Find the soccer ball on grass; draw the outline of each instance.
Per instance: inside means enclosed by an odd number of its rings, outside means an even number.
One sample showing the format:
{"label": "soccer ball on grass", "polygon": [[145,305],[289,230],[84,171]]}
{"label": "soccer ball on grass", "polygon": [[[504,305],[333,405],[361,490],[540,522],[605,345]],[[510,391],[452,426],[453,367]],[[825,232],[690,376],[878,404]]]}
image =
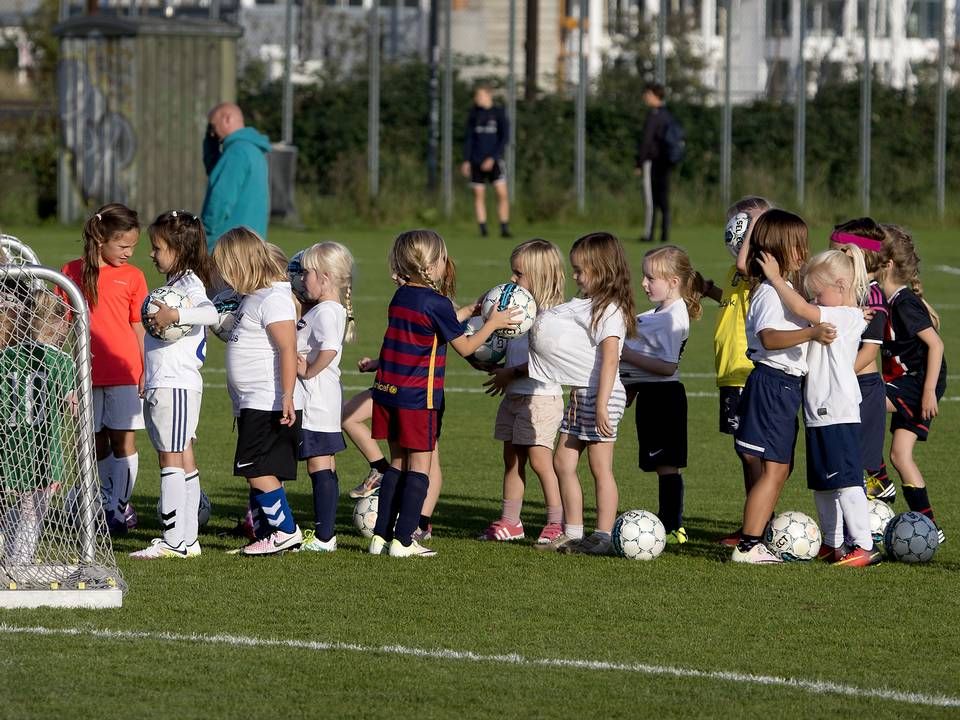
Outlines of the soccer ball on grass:
{"label": "soccer ball on grass", "polygon": [[926,516],[918,512],[912,511],[894,516],[885,527],[884,544],[889,559],[910,563],[923,563],[931,560],[939,545],[939,537],[936,525]]}
{"label": "soccer ball on grass", "polygon": [[618,556],[634,560],[653,560],[663,552],[666,542],[666,534],[664,525],[658,517],[651,512],[643,510],[628,510],[616,519],[611,535],[613,549]]}
{"label": "soccer ball on grass", "polygon": [[796,561],[808,561],[816,558],[821,544],[821,533],[814,520],[804,513],[797,511],[788,511],[783,513],[776,515],[767,528],[764,539],[767,546],[770,551],[785,562]]}

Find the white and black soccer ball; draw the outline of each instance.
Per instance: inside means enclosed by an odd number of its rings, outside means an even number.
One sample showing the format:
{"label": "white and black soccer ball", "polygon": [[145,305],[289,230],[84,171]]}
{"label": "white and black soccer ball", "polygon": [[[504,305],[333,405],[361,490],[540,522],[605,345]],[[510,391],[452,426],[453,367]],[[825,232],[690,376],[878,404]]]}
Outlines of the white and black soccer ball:
{"label": "white and black soccer ball", "polygon": [[302,260],[304,253],[303,249],[294,254],[290,259],[288,263],[287,271],[293,294],[301,303],[311,302],[307,295],[306,288],[303,278],[304,269],[302,265]]}
{"label": "white and black soccer ball", "polygon": [[181,323],[175,323],[168,326],[162,331],[158,331],[154,325],[147,320],[147,316],[155,313],[160,309],[154,302],[160,302],[174,309],[188,308],[193,306],[188,296],[179,289],[167,286],[154,289],[144,300],[141,310],[142,322],[147,333],[153,337],[165,342],[173,342],[185,336],[193,329],[192,325]]}
{"label": "white and black soccer ball", "polygon": [[724,242],[725,246],[735,259],[737,258],[741,249],[751,223],[751,219],[749,214],[744,212],[739,212],[727,222],[724,235]]}
{"label": "white and black soccer ball", "polygon": [[[209,523],[212,511],[212,506],[210,500],[203,490],[201,492],[198,513],[198,527],[202,529]],[[156,509],[158,523],[163,526],[161,502],[158,498]]]}
{"label": "white and black soccer ball", "polygon": [[785,562],[796,561],[808,561],[816,558],[821,544],[821,533],[815,521],[804,513],[797,511],[788,511],[783,513],[776,515],[767,527],[764,540],[769,550],[775,555]]}
{"label": "white and black soccer ball", "polygon": [[372,538],[374,534],[374,529],[376,524],[378,511],[378,494],[374,494],[367,497],[359,499],[355,505],[353,513],[353,521],[355,526],[364,538]]}
{"label": "white and black soccer ball", "polygon": [[613,549],[618,556],[633,560],[652,560],[659,556],[664,550],[666,543],[666,533],[664,525],[654,513],[644,510],[628,510],[619,516],[615,521],[611,535]]}
{"label": "white and black soccer ball", "polygon": [[910,563],[924,563],[931,560],[939,545],[938,531],[934,522],[920,512],[910,511],[892,518],[887,525],[884,536],[884,544],[888,557],[893,560]]}
{"label": "white and black soccer ball", "polygon": [[[470,357],[479,362],[483,363],[498,364],[504,359],[507,350],[508,340],[493,332],[488,338]],[[477,332],[483,325],[484,321],[482,317],[476,316],[469,319],[464,325],[464,335],[471,336]]]}
{"label": "white and black soccer ball", "polygon": [[211,327],[213,334],[219,339],[225,342],[229,342],[237,322],[240,305],[244,297],[231,288],[227,288],[216,295],[212,301],[218,313],[218,322]]}
{"label": "white and black soccer ball", "polygon": [[484,322],[494,310],[518,309],[522,312],[518,317],[517,324],[504,329],[496,330],[494,334],[509,339],[523,335],[531,329],[536,318],[537,309],[535,301],[529,292],[515,283],[503,283],[489,290],[482,301],[481,314]]}
{"label": "white and black soccer ball", "polygon": [[884,540],[884,535],[886,528],[890,521],[894,518],[895,514],[889,504],[879,499],[868,499],[869,511],[868,516],[871,534],[875,543],[882,543]]}

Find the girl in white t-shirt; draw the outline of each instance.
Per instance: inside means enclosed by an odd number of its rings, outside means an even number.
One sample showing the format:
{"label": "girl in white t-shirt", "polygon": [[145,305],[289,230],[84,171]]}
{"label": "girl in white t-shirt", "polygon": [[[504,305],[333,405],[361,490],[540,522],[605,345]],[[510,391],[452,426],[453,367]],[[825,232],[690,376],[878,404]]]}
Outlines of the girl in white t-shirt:
{"label": "girl in white t-shirt", "polygon": [[[861,394],[855,371],[855,363],[862,334],[867,324],[862,309],[867,295],[868,281],[863,255],[858,247],[852,245],[845,250],[829,250],[812,257],[804,267],[804,287],[813,302],[809,303],[781,277],[776,259],[765,253],[760,256],[759,264],[787,308],[811,324],[827,322],[836,327],[836,339],[829,346],[810,341],[807,351],[808,372],[804,386],[803,410],[806,433],[808,487],[813,490],[823,536],[819,557],[836,564],[862,567],[879,563],[881,557],[872,540],[861,456],[850,450],[859,448]],[[844,527],[853,547],[844,548]]]}
{"label": "girl in white t-shirt", "polygon": [[234,228],[220,237],[213,251],[214,263],[224,282],[244,297],[237,314],[236,324],[226,347],[227,384],[239,410],[237,421],[238,435],[233,474],[247,479],[257,539],[239,551],[246,555],[270,555],[300,548],[303,538],[300,528],[295,523],[282,482],[297,479],[297,451],[300,438],[300,412],[295,408],[294,392],[297,379],[297,312],[286,271],[286,260],[281,264],[257,234],[247,228]]}
{"label": "girl in white t-shirt", "polygon": [[684,486],[681,471],[687,464],[687,400],[684,387],[679,378],[678,366],[689,334],[689,318],[699,319],[702,313],[695,274],[687,252],[675,246],[668,245],[647,252],[644,257],[642,288],[655,308],[636,316],[637,337],[626,342],[621,354],[620,375],[629,397],[636,396],[636,423],[639,451],[639,468],[645,472],[656,471],[659,481],[659,517],[665,526],[668,543],[683,544],[688,540],[682,519],[684,496]]}
{"label": "girl in white t-shirt", "polygon": [[[490,541],[521,540],[524,536],[520,515],[526,483],[525,472],[527,461],[540,479],[546,507],[546,522],[537,540],[537,544],[548,544],[562,533],[562,508],[558,480],[553,465],[554,444],[563,414],[562,388],[559,384],[535,380],[528,375],[529,338],[525,335],[508,341],[505,366],[491,371],[491,379],[485,384],[490,395],[504,395],[497,413],[494,434],[495,439],[503,441],[504,476],[501,517],[489,525],[478,539]],[[554,244],[542,239],[534,239],[518,245],[511,254],[511,281],[530,292],[540,313],[562,303],[565,280],[562,255]]]}
{"label": "girl in white t-shirt", "polygon": [[299,459],[307,461],[307,469],[312,482],[315,523],[315,530],[306,532],[302,549],[321,552],[336,550],[335,521],[339,489],[334,455],[346,448],[341,428],[342,390],[340,376],[340,364],[343,342],[353,342],[355,335],[355,323],[351,301],[353,268],[353,259],[348,249],[339,243],[325,242],[312,245],[302,256],[303,280],[307,298],[316,304],[298,322],[298,389],[304,401]]}
{"label": "girl in white t-shirt", "polygon": [[[192,446],[198,424],[202,395],[201,369],[207,352],[205,326],[217,323],[218,314],[205,289],[211,286],[212,263],[207,253],[206,235],[201,220],[190,212],[173,210],[160,215],[148,228],[152,259],[157,270],[166,276],[166,285],[184,291],[192,306],[178,309],[154,301],[158,311],[143,318],[145,328],[144,415],[147,432],[158,454],[160,469],[160,508],[162,537],[153,540],[149,547],[131,554],[136,559],[183,558],[201,554],[198,538],[198,515],[201,496],[200,479]],[[162,341],[154,336],[174,322],[192,325],[192,331],[174,342]]]}
{"label": "girl in white t-shirt", "polygon": [[[610,551],[610,535],[617,512],[618,492],[613,470],[613,453],[618,425],[624,411],[626,395],[617,370],[624,339],[635,334],[634,309],[629,266],[623,246],[618,239],[609,233],[597,232],[579,238],[572,246],[569,257],[579,293],[578,297],[541,313],[530,333],[529,376],[537,380],[572,386],[561,425],[559,443],[554,456],[554,466],[559,480],[564,516],[564,533],[538,548],[601,555]],[[586,448],[597,493],[597,528],[591,536],[583,538],[583,498],[577,471],[580,456]]]}

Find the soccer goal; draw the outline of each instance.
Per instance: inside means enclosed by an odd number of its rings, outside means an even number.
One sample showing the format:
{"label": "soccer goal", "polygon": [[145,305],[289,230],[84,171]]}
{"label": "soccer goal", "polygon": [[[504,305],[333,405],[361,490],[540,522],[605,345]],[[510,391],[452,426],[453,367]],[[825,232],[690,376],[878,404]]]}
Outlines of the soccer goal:
{"label": "soccer goal", "polygon": [[0,263],[25,264],[39,265],[39,258],[31,248],[14,236],[4,234],[0,234]]}
{"label": "soccer goal", "polygon": [[0,556],[0,607],[120,607],[125,585],[118,571],[102,509],[94,446],[88,310],[80,289],[59,272],[28,263],[37,256],[21,243],[12,244],[6,235],[0,245],[0,296]]}

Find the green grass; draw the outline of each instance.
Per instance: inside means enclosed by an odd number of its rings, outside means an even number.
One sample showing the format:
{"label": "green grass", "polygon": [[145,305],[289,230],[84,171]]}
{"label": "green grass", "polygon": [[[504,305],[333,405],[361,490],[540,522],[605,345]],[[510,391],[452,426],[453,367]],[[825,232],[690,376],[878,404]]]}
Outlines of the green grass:
{"label": "green grass", "polygon": [[[142,468],[134,500],[142,518],[140,530],[114,544],[129,590],[120,611],[9,611],[0,613],[0,624],[83,629],[77,637],[2,634],[3,716],[99,715],[221,717],[252,715],[357,717],[377,715],[575,717],[636,713],[660,716],[790,716],[949,717],[957,708],[909,707],[910,703],[707,677],[671,677],[624,669],[561,668],[339,649],[232,646],[203,638],[95,637],[93,630],[163,632],[417,648],[669,666],[707,672],[730,671],[960,698],[960,603],[956,579],[960,564],[960,504],[951,470],[960,433],[957,376],[953,374],[929,441],[917,449],[939,519],[951,538],[927,567],[887,564],[863,572],[805,564],[770,568],[731,566],[713,538],[737,526],[742,503],[740,472],[728,437],[718,434],[712,351],[715,306],[707,305],[704,319],[694,325],[682,364],[690,405],[686,522],[692,541],[651,563],[541,555],[524,543],[506,546],[477,543],[473,538],[498,512],[501,476],[500,447],[491,437],[497,401],[475,392],[483,378],[458,359],[451,359],[442,449],[445,486],[435,517],[435,560],[402,562],[367,556],[350,522],[351,502],[344,496],[338,514],[340,551],[331,556],[300,555],[254,560],[224,555],[240,541],[215,536],[232,525],[245,506],[246,487],[230,474],[234,442],[225,382],[222,345],[211,339],[197,455],[215,516],[202,539],[204,555],[188,563],[135,563],[125,556],[155,536],[158,475],[147,436],[138,437]],[[340,239],[352,249],[359,263],[355,291],[360,340],[344,352],[346,395],[370,382],[351,371],[359,357],[377,353],[392,289],[385,258],[397,227],[376,231],[274,231],[270,238],[291,252],[321,239]],[[934,267],[958,264],[954,237],[944,231],[918,232],[927,298],[942,312],[948,367],[960,368],[960,293],[955,276]],[[460,299],[473,298],[508,275],[509,241],[474,238],[472,227],[440,227],[458,264]],[[655,476],[636,470],[634,422],[627,418],[622,425],[615,458],[622,508],[657,508]],[[706,276],[720,277],[728,264],[717,226],[677,228],[676,237]],[[33,246],[47,264],[58,265],[80,253],[75,228],[7,228]],[[801,460],[778,507],[815,513]],[[517,237],[544,236],[566,249],[585,227],[521,227]],[[352,448],[337,459],[344,492],[365,474],[365,462]],[[532,474],[524,513],[529,535],[538,532],[543,513],[542,495]],[[309,483],[304,475],[288,489],[301,524],[310,521]],[[153,286],[159,285],[143,240],[135,258]],[[592,481],[582,472],[591,525]],[[645,247],[629,244],[634,269]],[[811,234],[824,246],[823,229]]]}

